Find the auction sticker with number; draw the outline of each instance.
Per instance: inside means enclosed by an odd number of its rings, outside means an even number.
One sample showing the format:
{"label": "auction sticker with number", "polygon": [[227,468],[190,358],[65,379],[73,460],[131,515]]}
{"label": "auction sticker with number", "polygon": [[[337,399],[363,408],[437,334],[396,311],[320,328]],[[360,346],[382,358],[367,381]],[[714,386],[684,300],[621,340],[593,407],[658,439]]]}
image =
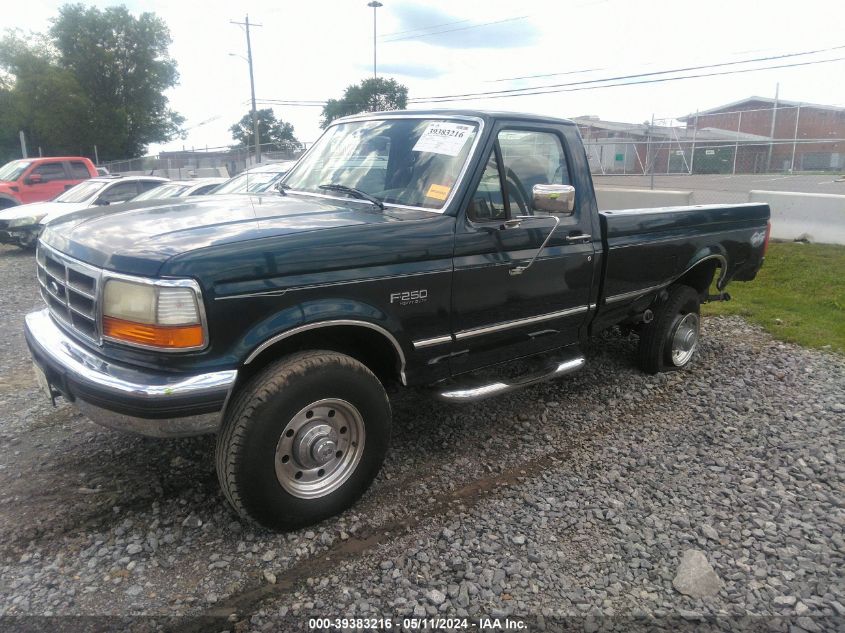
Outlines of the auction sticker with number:
{"label": "auction sticker with number", "polygon": [[444,121],[436,121],[429,124],[413,148],[413,151],[435,153],[456,157],[472,134],[475,126]]}

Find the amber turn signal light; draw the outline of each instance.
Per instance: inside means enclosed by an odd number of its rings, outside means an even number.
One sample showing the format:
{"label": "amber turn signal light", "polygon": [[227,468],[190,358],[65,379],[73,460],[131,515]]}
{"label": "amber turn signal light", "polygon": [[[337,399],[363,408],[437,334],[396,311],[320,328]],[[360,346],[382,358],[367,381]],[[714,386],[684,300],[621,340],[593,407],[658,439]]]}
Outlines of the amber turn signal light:
{"label": "amber turn signal light", "polygon": [[166,326],[137,323],[103,315],[103,335],[110,338],[146,346],[175,349],[194,348],[201,347],[204,343],[203,329],[200,324],[180,326]]}

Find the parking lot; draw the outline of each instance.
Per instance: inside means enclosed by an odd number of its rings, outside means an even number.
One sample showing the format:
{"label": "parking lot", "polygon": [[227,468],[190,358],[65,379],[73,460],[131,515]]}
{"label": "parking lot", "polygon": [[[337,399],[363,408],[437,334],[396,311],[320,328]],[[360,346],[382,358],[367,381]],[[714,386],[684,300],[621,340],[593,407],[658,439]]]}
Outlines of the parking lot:
{"label": "parking lot", "polygon": [[[421,390],[393,394],[395,429],[390,455],[375,485],[352,510],[309,529],[278,535],[240,522],[225,504],[213,470],[213,437],[164,441],[119,434],[92,424],[64,403],[54,409],[35,385],[22,332],[22,315],[39,305],[31,253],[0,247],[1,325],[5,339],[0,361],[0,616],[55,615],[121,616],[124,627],[165,626],[188,630],[308,630],[309,617],[512,617],[526,621],[529,630],[631,630],[640,627],[830,631],[845,617],[845,554],[843,496],[845,485],[845,361],[839,356],[782,343],[737,318],[708,318],[698,359],[688,371],[647,377],[633,366],[634,339],[611,333],[592,344],[586,370],[572,377],[465,408],[440,404]],[[702,551],[720,579],[717,594],[703,599],[682,595],[672,584],[684,553]]]}
{"label": "parking lot", "polygon": [[[694,191],[693,201],[697,204],[739,203],[748,201],[748,192],[752,190],[778,191],[845,195],[845,180],[839,174],[812,174],[790,175],[776,174],[698,175],[654,175],[654,188],[659,189]],[[651,176],[632,176],[604,175],[593,174],[594,182],[596,187],[651,188]]]}

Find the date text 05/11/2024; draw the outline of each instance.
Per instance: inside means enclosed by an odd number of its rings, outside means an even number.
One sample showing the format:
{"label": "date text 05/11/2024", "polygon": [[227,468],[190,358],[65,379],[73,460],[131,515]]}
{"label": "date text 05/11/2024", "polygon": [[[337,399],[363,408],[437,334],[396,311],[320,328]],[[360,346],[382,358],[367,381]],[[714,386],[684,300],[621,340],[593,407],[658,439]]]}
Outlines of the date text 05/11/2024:
{"label": "date text 05/11/2024", "polygon": [[444,618],[432,617],[426,618],[406,617],[404,618],[314,618],[308,620],[308,629],[313,630],[353,630],[384,631],[399,627],[403,630],[430,630],[434,631],[447,630],[510,631],[521,631],[526,630],[527,624],[521,620],[509,618]]}

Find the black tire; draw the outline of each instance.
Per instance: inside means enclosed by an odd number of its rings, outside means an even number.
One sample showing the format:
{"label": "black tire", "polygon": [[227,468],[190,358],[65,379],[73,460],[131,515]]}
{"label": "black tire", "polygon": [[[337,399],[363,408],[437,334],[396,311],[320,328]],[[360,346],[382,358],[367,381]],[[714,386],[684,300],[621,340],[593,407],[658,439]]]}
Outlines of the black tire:
{"label": "black tire", "polygon": [[[219,482],[228,501],[240,516],[272,529],[292,529],[315,523],[341,512],[351,506],[368,488],[380,469],[389,445],[391,429],[391,409],[385,390],[372,372],[360,362],[348,356],[333,351],[309,351],[292,355],[271,364],[240,389],[234,396],[217,439],[216,466]],[[286,426],[311,405],[328,398],[336,399],[351,404],[360,415],[365,432],[360,457],[348,476],[338,488],[316,498],[302,498],[291,493],[283,487],[277,474],[276,450]]]}
{"label": "black tire", "polygon": [[642,326],[638,350],[638,359],[640,367],[646,372],[650,374],[681,369],[689,364],[692,354],[678,365],[673,361],[672,350],[672,340],[679,323],[687,314],[695,315],[697,324],[700,319],[700,301],[698,292],[687,285],[672,285],[668,290],[668,297],[654,309],[654,319],[649,323]]}

